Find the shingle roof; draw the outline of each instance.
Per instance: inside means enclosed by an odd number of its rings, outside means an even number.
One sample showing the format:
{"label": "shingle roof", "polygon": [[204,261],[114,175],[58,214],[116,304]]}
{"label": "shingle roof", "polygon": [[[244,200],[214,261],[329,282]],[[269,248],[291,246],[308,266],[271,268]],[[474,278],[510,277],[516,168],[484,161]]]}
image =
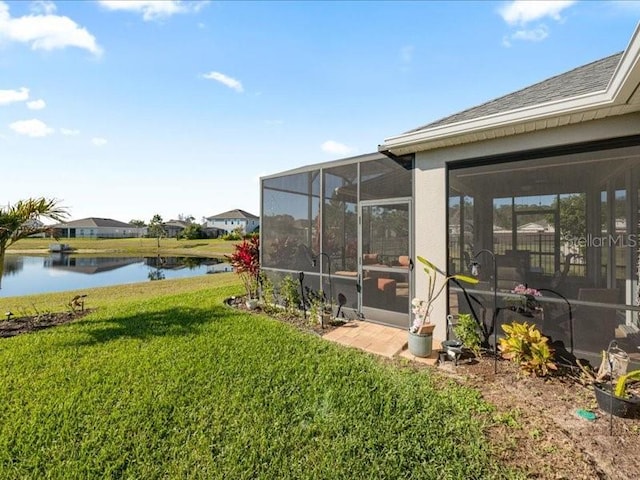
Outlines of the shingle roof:
{"label": "shingle roof", "polygon": [[604,90],[611,79],[622,56],[622,52],[610,56],[576,68],[517,91],[454,114],[406,132],[409,133],[487,116],[510,111],[525,107],[543,104],[552,101],[566,99],[586,94]]}
{"label": "shingle roof", "polygon": [[207,218],[207,220],[224,219],[237,219],[241,218],[250,219],[259,219],[257,216],[240,209],[236,209],[234,210],[228,211],[220,214],[211,216]]}
{"label": "shingle roof", "polygon": [[111,219],[103,218],[91,217],[72,221],[56,225],[53,227],[60,228],[65,228],[69,227],[80,228],[93,228],[100,227],[123,228],[135,228],[133,225],[115,220]]}

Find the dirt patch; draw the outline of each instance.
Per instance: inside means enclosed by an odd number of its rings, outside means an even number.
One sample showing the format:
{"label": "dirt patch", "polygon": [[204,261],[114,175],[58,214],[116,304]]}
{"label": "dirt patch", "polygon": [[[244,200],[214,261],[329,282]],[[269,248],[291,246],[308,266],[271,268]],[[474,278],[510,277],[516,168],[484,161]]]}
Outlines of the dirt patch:
{"label": "dirt patch", "polygon": [[[468,363],[462,362],[456,367],[450,362],[445,362],[438,370],[456,379],[459,383],[473,387],[480,391],[484,399],[495,406],[494,423],[487,433],[503,464],[524,469],[528,474],[527,478],[546,479],[640,479],[640,419],[612,417],[598,408],[592,386],[584,386],[571,375],[560,375],[547,378],[529,377],[520,373],[513,363],[500,359],[497,364],[497,374],[494,373],[494,358],[482,357]],[[596,414],[595,420],[588,420],[579,414],[579,409]]]}
{"label": "dirt patch", "polygon": [[53,327],[72,322],[90,313],[93,309],[86,309],[82,311],[55,313],[45,313],[33,316],[16,317],[10,316],[10,319],[6,319],[0,322],[0,338],[5,338]]}

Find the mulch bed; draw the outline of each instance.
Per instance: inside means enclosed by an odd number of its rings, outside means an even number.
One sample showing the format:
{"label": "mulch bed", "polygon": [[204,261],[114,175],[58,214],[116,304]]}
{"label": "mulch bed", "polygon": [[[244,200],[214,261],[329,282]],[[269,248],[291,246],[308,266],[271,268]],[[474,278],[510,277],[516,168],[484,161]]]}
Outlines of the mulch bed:
{"label": "mulch bed", "polygon": [[0,338],[5,338],[12,337],[17,335],[45,329],[72,322],[90,313],[94,309],[86,309],[73,312],[68,312],[54,313],[48,312],[32,316],[14,317],[0,321]]}

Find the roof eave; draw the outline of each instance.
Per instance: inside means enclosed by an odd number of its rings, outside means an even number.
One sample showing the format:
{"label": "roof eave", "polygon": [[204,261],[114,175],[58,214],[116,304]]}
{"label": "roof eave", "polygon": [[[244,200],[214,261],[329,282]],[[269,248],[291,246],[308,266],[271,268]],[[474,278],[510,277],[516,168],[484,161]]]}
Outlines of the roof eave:
{"label": "roof eave", "polygon": [[[439,148],[445,145],[452,146],[469,142],[469,138],[480,136],[487,138],[512,135],[522,131],[529,131],[533,129],[521,127],[540,122],[587,112],[597,112],[598,119],[619,114],[619,111],[611,107],[628,105],[634,103],[634,95],[637,101],[640,79],[640,24],[636,29],[606,89],[601,91],[500,113],[469,120],[411,132],[386,138],[379,148],[380,152],[390,152],[398,155]],[[572,123],[590,120],[594,117],[586,114],[583,119]],[[533,130],[541,129],[536,126]],[[508,134],[506,128],[512,132]]]}

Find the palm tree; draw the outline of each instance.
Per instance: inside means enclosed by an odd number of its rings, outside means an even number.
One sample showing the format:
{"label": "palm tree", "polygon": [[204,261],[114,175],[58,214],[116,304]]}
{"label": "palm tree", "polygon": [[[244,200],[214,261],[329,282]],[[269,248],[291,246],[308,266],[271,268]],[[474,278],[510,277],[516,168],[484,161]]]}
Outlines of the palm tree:
{"label": "palm tree", "polygon": [[65,219],[68,214],[65,208],[58,205],[58,200],[42,198],[30,198],[25,200],[21,200],[14,204],[4,208],[0,207],[0,284],[4,268],[4,261],[5,253],[8,247],[19,240],[35,234],[42,233],[54,234],[51,226],[43,225],[39,222],[40,218],[47,218],[59,222]]}

